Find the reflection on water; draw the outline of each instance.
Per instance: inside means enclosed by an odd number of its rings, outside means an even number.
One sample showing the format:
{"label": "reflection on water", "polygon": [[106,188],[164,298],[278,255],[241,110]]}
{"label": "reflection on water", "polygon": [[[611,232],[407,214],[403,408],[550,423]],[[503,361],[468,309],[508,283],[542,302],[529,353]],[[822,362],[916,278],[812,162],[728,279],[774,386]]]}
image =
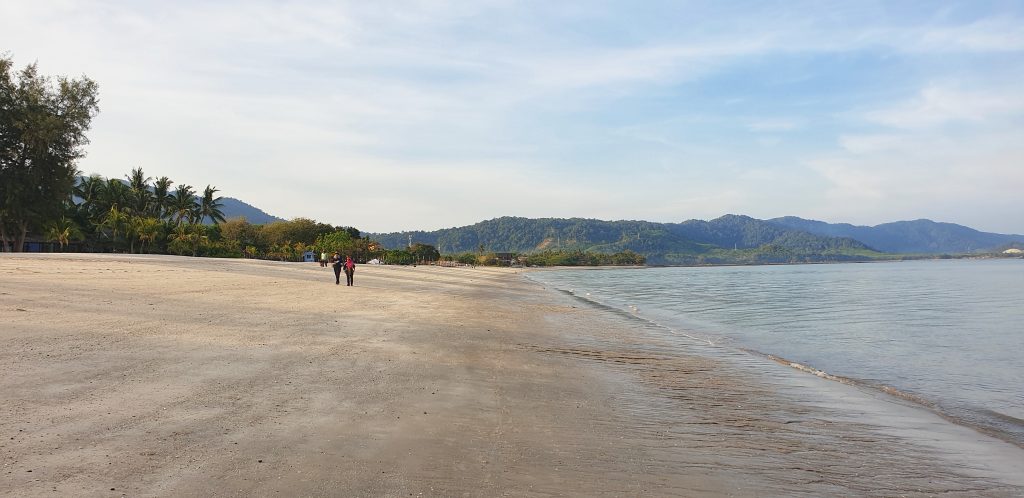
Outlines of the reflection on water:
{"label": "reflection on water", "polygon": [[[680,336],[670,329],[633,314],[596,305],[597,309],[614,313],[571,313],[555,326],[564,333],[522,346],[544,354],[593,365],[617,394],[598,410],[625,443],[617,450],[641,461],[644,475],[663,475],[657,495],[700,496],[1020,496],[1024,489],[1024,450],[947,422],[932,413],[876,391],[840,384],[779,366],[761,356]],[[602,468],[602,462],[589,462],[597,472],[615,472],[616,466]],[[573,297],[568,303],[590,303],[583,297]]]}
{"label": "reflection on water", "polygon": [[665,326],[678,336],[680,348],[699,340],[719,348],[749,350],[780,357],[854,382],[879,388],[928,405],[951,419],[1024,447],[1024,391],[1019,387],[1024,369],[1024,261],[1018,260],[955,261],[739,267],[661,268],[638,270],[563,270],[531,273],[530,278],[608,307]]}

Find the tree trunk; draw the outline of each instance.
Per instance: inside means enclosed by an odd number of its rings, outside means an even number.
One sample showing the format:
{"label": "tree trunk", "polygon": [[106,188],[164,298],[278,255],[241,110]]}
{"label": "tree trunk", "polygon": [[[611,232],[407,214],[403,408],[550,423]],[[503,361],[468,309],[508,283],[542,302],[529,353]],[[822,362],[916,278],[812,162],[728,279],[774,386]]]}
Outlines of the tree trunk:
{"label": "tree trunk", "polygon": [[0,252],[8,252],[8,239],[6,233],[6,228],[4,223],[0,220]]}
{"label": "tree trunk", "polygon": [[25,240],[27,236],[28,222],[23,221],[19,225],[20,233],[17,238],[15,242],[15,246],[12,252],[23,252],[24,248]]}

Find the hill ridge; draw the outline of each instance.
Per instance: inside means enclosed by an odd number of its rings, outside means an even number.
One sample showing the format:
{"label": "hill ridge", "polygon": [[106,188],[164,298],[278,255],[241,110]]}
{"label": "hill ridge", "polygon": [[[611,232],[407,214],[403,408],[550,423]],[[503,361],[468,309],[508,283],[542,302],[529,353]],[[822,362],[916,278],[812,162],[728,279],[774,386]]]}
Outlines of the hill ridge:
{"label": "hill ridge", "polygon": [[500,217],[470,225],[429,231],[411,231],[367,234],[387,247],[395,248],[405,246],[409,240],[433,245],[445,254],[482,251],[527,253],[547,250],[577,250],[607,253],[632,251],[646,256],[650,264],[691,264],[741,262],[759,263],[776,262],[853,260],[869,259],[881,255],[864,244],[850,238],[827,237],[785,227],[742,215],[726,215],[709,221],[689,220],[679,223],[665,223],[636,220],[609,221],[589,218],[550,218]]}
{"label": "hill ridge", "polygon": [[935,254],[983,252],[992,251],[1004,246],[1016,244],[1024,244],[1024,235],[984,232],[962,225],[946,222],[938,222],[925,218],[913,220],[888,222],[873,226],[854,225],[847,223],[831,223],[791,216],[770,219],[766,221],[824,236],[842,236],[854,238],[880,251],[905,254],[910,253]]}

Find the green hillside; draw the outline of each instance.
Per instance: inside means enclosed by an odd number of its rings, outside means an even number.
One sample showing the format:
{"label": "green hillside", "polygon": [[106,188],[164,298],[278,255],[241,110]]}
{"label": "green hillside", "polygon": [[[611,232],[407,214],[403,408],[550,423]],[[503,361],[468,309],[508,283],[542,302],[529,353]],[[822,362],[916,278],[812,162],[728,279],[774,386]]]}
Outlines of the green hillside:
{"label": "green hillside", "polygon": [[692,220],[681,223],[656,223],[643,221],[545,218],[538,219],[503,217],[471,225],[428,232],[417,231],[369,235],[389,248],[405,247],[410,240],[436,246],[441,253],[492,252],[534,253],[547,250],[578,250],[610,254],[628,250],[646,256],[649,264],[742,264],[865,260],[886,257],[853,239],[821,236],[744,216],[728,215],[710,221]]}
{"label": "green hillside", "polygon": [[1006,248],[1013,244],[1024,244],[1024,235],[983,232],[958,224],[938,222],[926,219],[893,222],[872,226],[858,226],[842,223],[828,223],[790,216],[767,220],[778,225],[824,236],[852,237],[878,250],[895,253],[947,254],[991,252],[999,248]]}

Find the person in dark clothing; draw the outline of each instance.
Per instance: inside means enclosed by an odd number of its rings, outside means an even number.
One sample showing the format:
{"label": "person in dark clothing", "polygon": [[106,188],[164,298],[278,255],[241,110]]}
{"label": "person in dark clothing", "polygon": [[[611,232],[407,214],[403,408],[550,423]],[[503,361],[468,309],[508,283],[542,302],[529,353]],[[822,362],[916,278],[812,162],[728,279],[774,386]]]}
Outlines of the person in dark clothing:
{"label": "person in dark clothing", "polygon": [[340,254],[336,251],[331,257],[331,261],[336,279],[336,285],[340,285],[340,276],[343,264]]}
{"label": "person in dark clothing", "polygon": [[346,260],[344,264],[345,273],[346,273],[347,286],[352,286],[354,285],[353,281],[354,277],[355,264],[350,256],[346,256]]}

